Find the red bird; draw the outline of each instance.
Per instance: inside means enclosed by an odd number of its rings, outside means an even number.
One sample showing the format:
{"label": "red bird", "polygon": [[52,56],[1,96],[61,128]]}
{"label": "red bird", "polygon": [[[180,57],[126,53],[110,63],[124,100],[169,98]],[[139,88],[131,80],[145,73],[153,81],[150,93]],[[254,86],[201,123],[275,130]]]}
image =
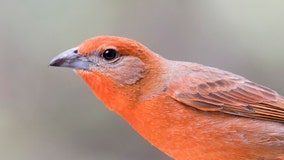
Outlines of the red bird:
{"label": "red bird", "polygon": [[114,111],[124,118],[133,128],[152,144],[171,157],[178,160],[284,160],[284,98],[275,91],[229,72],[195,63],[174,61],[168,60],[156,54],[141,44],[133,40],[125,38],[112,36],[99,36],[85,41],[77,47],[66,51],[54,58],[49,65],[53,66],[74,68],[77,74],[83,78],[95,94],[109,109]]}

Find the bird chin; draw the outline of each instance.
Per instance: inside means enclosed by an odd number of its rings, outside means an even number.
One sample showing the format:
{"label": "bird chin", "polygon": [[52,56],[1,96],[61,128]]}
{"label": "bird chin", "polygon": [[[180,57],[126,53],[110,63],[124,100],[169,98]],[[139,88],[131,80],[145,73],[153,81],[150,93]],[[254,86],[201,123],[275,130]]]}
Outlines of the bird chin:
{"label": "bird chin", "polygon": [[84,69],[73,69],[74,72],[79,75],[84,75],[92,73],[91,71]]}

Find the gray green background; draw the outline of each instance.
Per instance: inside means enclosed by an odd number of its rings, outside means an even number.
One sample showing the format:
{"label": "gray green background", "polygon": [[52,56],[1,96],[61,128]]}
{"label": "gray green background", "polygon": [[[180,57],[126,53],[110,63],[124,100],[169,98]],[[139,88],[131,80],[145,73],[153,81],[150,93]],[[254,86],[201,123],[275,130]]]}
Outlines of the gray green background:
{"label": "gray green background", "polygon": [[284,95],[284,1],[280,0],[267,1],[263,0],[237,0],[233,1],[221,0],[184,0],[176,1],[168,0],[140,1],[122,0],[118,1],[110,0],[82,0],[78,1],[56,0],[45,1],[27,0],[0,0],[0,133],[0,160],[129,160],[165,160],[169,158],[149,144],[134,131],[128,125],[124,120],[103,106],[101,102],[95,98],[84,82],[69,69],[47,67],[48,63],[54,56],[65,50],[76,46],[84,40],[90,37],[100,35],[118,35],[138,40],[156,52],[169,59],[192,61],[227,70],[244,76],[251,80],[267,86]]}

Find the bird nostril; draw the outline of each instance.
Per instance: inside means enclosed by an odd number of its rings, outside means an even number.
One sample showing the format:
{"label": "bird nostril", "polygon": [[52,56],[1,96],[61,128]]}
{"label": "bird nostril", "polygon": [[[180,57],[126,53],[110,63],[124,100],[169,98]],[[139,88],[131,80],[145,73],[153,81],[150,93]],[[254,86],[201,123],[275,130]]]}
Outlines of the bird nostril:
{"label": "bird nostril", "polygon": [[74,53],[78,53],[78,50],[77,49],[72,52]]}

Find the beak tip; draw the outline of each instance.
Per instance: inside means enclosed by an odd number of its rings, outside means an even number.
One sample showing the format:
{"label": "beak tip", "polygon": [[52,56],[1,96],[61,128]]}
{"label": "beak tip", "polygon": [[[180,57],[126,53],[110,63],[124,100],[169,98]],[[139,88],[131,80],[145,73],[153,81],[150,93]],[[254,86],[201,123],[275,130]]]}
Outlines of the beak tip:
{"label": "beak tip", "polygon": [[54,58],[49,62],[48,66],[60,66],[61,62],[60,64],[60,59],[57,59],[56,57]]}
{"label": "beak tip", "polygon": [[64,66],[64,63],[67,63],[65,62],[73,58],[77,56],[75,56],[73,57],[73,56],[75,52],[76,50],[77,52],[77,48],[72,48],[68,50],[63,52],[55,57],[49,62],[48,66],[53,66],[57,67]]}
{"label": "beak tip", "polygon": [[64,67],[78,69],[88,69],[92,62],[89,61],[88,58],[77,53],[77,48],[72,48],[60,54],[55,57],[49,62],[48,66],[60,67]]}
{"label": "beak tip", "polygon": [[54,62],[52,61],[51,60],[48,64],[48,66],[54,66]]}

